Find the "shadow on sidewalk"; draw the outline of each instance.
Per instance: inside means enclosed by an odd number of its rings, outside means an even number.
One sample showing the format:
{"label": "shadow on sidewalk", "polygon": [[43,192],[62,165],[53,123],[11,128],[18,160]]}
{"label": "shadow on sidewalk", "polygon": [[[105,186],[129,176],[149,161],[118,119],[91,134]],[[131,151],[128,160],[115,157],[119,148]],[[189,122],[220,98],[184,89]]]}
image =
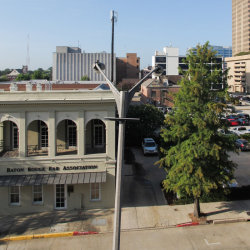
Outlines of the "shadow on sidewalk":
{"label": "shadow on sidewalk", "polygon": [[0,237],[4,237],[8,235],[34,234],[55,232],[88,230],[89,231],[98,231],[94,224],[92,223],[94,219],[98,221],[98,218],[105,218],[113,215],[112,209],[94,209],[92,210],[82,210],[60,211],[55,211],[38,213],[3,216],[0,216]]}
{"label": "shadow on sidewalk", "polygon": [[[223,215],[224,213],[225,217],[231,217],[238,216],[241,214],[242,217],[244,215],[241,213],[245,213],[244,216],[247,216],[248,212],[249,210],[250,212],[250,200],[240,200],[236,201],[220,202],[219,203],[215,202],[216,203],[209,203],[210,205],[206,208],[205,202],[204,205],[200,205],[205,209],[202,209],[205,213],[208,216],[212,216],[221,217],[222,213]],[[214,204],[214,207],[212,208],[211,204]],[[210,211],[213,210],[215,211]],[[220,216],[215,216],[218,215]]]}

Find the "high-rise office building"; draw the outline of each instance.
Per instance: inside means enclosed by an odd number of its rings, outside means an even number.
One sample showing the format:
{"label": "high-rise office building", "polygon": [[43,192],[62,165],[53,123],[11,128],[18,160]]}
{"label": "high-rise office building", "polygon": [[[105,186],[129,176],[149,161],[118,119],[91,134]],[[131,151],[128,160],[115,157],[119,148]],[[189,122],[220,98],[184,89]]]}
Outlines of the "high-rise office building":
{"label": "high-rise office building", "polygon": [[217,52],[216,55],[218,57],[232,57],[232,47],[230,46],[227,47],[223,46],[212,45],[210,46],[214,49],[213,50]]}
{"label": "high-rise office building", "polygon": [[249,30],[250,24],[249,14],[250,10],[250,0],[232,0],[232,44],[233,56],[239,53],[240,52],[246,52],[250,51],[250,28]]}

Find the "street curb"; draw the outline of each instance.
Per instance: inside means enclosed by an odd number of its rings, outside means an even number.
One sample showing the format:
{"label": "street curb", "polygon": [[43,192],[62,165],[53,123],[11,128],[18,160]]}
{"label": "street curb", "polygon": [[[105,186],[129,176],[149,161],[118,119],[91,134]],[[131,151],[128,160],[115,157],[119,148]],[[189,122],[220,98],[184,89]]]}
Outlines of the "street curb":
{"label": "street curb", "polygon": [[222,224],[231,223],[242,222],[246,222],[249,220],[246,218],[235,218],[237,219],[233,218],[229,218],[227,219],[221,219],[213,220],[213,224]]}
{"label": "street curb", "polygon": [[194,226],[200,225],[200,223],[198,222],[189,222],[185,223],[177,224],[176,227],[181,227]]}
{"label": "street curb", "polygon": [[1,238],[0,237],[0,242],[13,241],[29,240],[33,239],[50,238],[62,237],[77,236],[87,235],[98,234],[98,232],[92,231],[82,232],[76,231],[72,231],[74,232],[68,232],[54,233],[40,234],[28,235],[16,236],[12,236]]}

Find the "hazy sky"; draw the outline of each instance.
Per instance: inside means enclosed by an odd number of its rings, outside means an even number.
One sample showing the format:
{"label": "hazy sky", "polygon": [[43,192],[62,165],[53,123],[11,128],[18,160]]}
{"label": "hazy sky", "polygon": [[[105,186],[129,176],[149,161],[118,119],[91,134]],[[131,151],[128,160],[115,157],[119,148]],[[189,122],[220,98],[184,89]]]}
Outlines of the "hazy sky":
{"label": "hazy sky", "polygon": [[55,52],[56,46],[79,46],[86,52],[99,52],[103,51],[110,52],[111,48],[111,28],[110,13],[112,9],[118,12],[118,20],[115,26],[115,52],[117,56],[124,57],[127,52],[135,52],[141,59],[141,68],[150,65],[155,50],[161,51],[163,47],[171,45],[180,49],[180,54],[185,55],[186,49],[209,40],[212,45],[232,46],[231,0],[159,0],[155,1],[149,0],[0,0],[1,11],[0,18],[1,29],[0,48],[0,69],[11,68],[20,68],[26,63],[27,53],[27,38],[29,34],[29,41],[30,69],[36,69],[40,67],[46,69],[52,65],[52,53]]}

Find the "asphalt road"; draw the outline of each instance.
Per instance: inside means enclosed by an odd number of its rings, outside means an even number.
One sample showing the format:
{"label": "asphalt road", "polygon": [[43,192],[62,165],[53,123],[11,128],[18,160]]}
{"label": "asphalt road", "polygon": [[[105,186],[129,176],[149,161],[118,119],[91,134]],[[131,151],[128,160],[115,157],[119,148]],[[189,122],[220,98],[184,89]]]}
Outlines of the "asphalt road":
{"label": "asphalt road", "polygon": [[[177,228],[159,229],[121,232],[121,250],[177,250],[181,249],[190,250],[209,250],[213,249],[218,250],[232,249],[237,250],[250,249],[250,225],[249,221],[244,223],[237,223],[217,225],[196,226],[183,228]],[[92,249],[95,250],[107,250],[112,249],[112,233],[108,233],[104,234],[61,238],[39,239],[26,241],[10,242],[8,244],[0,245],[0,250],[31,250],[38,249],[55,250],[70,249],[79,250],[77,249],[86,250]]]}
{"label": "asphalt road", "polygon": [[144,206],[165,205],[166,202],[160,187],[160,182],[166,177],[166,172],[153,164],[158,160],[158,156],[155,155],[145,156],[142,154],[142,150],[139,148],[132,148],[133,151],[136,158],[136,162],[140,163],[142,165],[135,167],[129,165],[125,165],[122,174],[122,192],[121,197],[122,207],[133,207]]}
{"label": "asphalt road", "polygon": [[230,159],[238,165],[235,171],[235,178],[238,183],[239,186],[248,185],[250,185],[250,151],[246,151],[242,152],[238,153],[240,154],[232,153],[230,155]]}

